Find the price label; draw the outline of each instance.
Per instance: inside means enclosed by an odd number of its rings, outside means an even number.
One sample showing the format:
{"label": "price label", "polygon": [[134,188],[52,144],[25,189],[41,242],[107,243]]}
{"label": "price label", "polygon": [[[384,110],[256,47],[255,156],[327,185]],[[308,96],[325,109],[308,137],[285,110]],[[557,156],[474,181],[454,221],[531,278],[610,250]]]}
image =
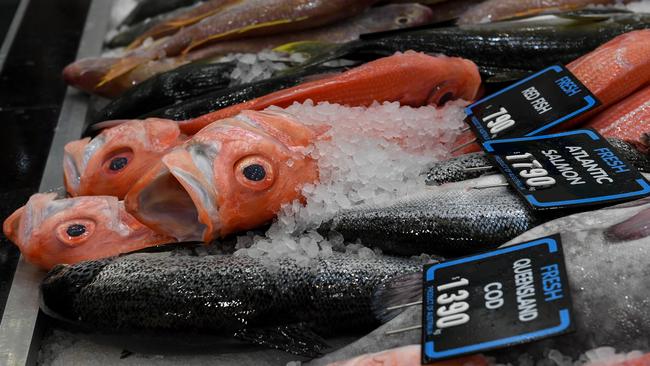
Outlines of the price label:
{"label": "price label", "polygon": [[424,364],[441,360],[532,341],[566,333],[572,331],[571,301],[560,237],[556,235],[480,254],[426,266],[424,272],[423,311],[423,337],[422,358]]}
{"label": "price label", "polygon": [[650,185],[644,177],[611,146],[607,140],[591,129],[586,129],[547,135],[487,141],[483,143],[483,148],[512,185],[531,207],[538,210],[595,205],[635,199],[650,195]]}
{"label": "price label", "polygon": [[466,108],[467,122],[473,130],[480,142],[496,139],[537,135],[561,124],[572,120],[600,105],[596,97],[574,76],[564,66],[556,65],[543,70],[504,89],[480,100]]}

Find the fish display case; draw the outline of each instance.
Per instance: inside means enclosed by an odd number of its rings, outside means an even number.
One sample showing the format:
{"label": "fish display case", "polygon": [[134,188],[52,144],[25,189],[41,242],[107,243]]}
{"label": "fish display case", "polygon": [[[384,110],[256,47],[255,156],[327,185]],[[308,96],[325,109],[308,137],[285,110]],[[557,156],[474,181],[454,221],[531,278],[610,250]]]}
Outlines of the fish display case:
{"label": "fish display case", "polygon": [[[559,245],[558,233],[562,232],[562,242],[577,249],[566,251],[557,264],[546,263],[544,279],[555,286],[543,294],[553,297],[553,291],[567,284],[566,273],[572,276],[578,285],[593,289],[585,294],[582,287],[574,294],[573,303],[562,302],[559,314],[565,328],[557,332],[560,336],[570,331],[566,314],[573,305],[573,311],[583,311],[577,318],[589,335],[598,332],[598,314],[618,305],[632,310],[621,316],[650,315],[650,311],[638,308],[638,298],[633,293],[628,297],[620,287],[603,292],[597,285],[617,275],[622,275],[630,286],[642,287],[639,283],[648,272],[643,262],[643,256],[634,257],[634,253],[644,252],[635,235],[647,236],[647,228],[640,223],[649,208],[647,199],[611,208],[595,207],[601,210],[580,214],[567,208],[567,214],[577,214],[569,220],[554,220],[563,217],[554,211],[535,212],[523,203],[521,198],[508,191],[506,179],[496,174],[482,177],[484,170],[496,171],[494,161],[476,154],[464,159],[438,162],[417,155],[419,150],[423,149],[437,158],[445,155],[438,150],[426,150],[430,137],[435,136],[440,146],[450,150],[453,144],[463,143],[458,149],[471,147],[475,140],[467,142],[459,131],[470,129],[463,125],[466,113],[472,112],[465,104],[450,99],[476,100],[479,95],[499,90],[548,65],[550,59],[567,65],[568,71],[556,65],[558,72],[574,73],[564,85],[567,94],[582,87],[580,77],[586,79],[603,65],[581,65],[578,58],[616,36],[637,29],[646,28],[627,18],[621,21],[592,25],[606,18],[608,13],[598,7],[588,15],[572,13],[561,15],[531,32],[527,27],[524,31],[506,29],[515,41],[509,42],[502,37],[482,34],[483,30],[468,23],[462,32],[474,32],[470,37],[486,40],[497,47],[487,47],[474,54],[470,48],[461,50],[474,58],[470,61],[447,57],[432,57],[409,51],[412,46],[422,48],[422,52],[430,52],[430,42],[442,48],[455,46],[465,39],[453,30],[437,38],[420,38],[420,31],[429,29],[414,27],[415,37],[402,39],[398,32],[395,38],[390,38],[391,31],[364,35],[358,43],[351,42],[342,48],[319,45],[331,59],[319,59],[327,68],[306,69],[304,74],[274,75],[273,85],[261,83],[235,90],[242,94],[256,92],[262,95],[275,91],[340,75],[361,64],[360,60],[340,61],[337,57],[371,49],[386,57],[371,61],[373,67],[390,75],[393,60],[403,57],[417,66],[395,74],[403,78],[401,84],[417,89],[421,81],[438,84],[434,90],[426,90],[422,103],[415,101],[412,109],[399,105],[398,98],[389,93],[367,94],[388,100],[385,104],[375,103],[366,105],[382,117],[368,116],[361,108],[355,107],[341,111],[342,106],[316,101],[303,101],[308,109],[288,103],[280,108],[270,103],[254,107],[260,110],[270,107],[266,112],[252,112],[234,123],[262,129],[267,118],[274,119],[288,111],[310,127],[288,123],[291,129],[290,137],[298,139],[292,133],[310,135],[314,130],[321,134],[324,125],[342,121],[354,124],[362,120],[375,124],[365,132],[361,129],[337,130],[356,135],[342,150],[354,150],[353,145],[365,146],[359,137],[368,132],[368,139],[374,138],[372,134],[396,121],[404,124],[396,133],[418,135],[408,145],[392,134],[389,139],[396,147],[407,151],[401,158],[402,162],[383,155],[384,170],[394,170],[406,176],[426,180],[427,187],[449,183],[456,184],[448,190],[415,192],[411,201],[409,189],[416,189],[403,182],[400,175],[393,183],[370,185],[367,192],[360,188],[357,197],[359,202],[373,202],[368,196],[382,189],[397,192],[395,185],[404,183],[402,190],[404,198],[381,213],[365,206],[357,210],[344,206],[349,202],[342,199],[341,207],[347,207],[345,212],[326,222],[315,231],[309,233],[308,240],[296,240],[295,246],[301,247],[311,260],[318,258],[319,250],[329,253],[314,269],[287,264],[281,274],[300,283],[309,276],[317,277],[315,293],[333,302],[322,306],[338,314],[338,301],[363,299],[369,301],[359,306],[360,314],[376,316],[374,289],[370,296],[362,284],[379,283],[399,272],[412,287],[431,286],[434,276],[412,278],[412,274],[421,269],[424,262],[438,263],[437,250],[456,258],[460,254],[464,259],[447,261],[445,265],[430,267],[442,273],[449,267],[458,263],[486,260],[493,254],[467,255],[490,250],[495,255],[513,255],[507,259],[515,262],[515,273],[527,277],[527,258],[517,260],[515,253],[520,247],[531,251],[548,246],[550,252]],[[426,324],[427,319],[422,319],[420,304],[420,294],[409,303],[390,304],[399,309],[408,308],[397,317],[389,310],[383,310],[382,317],[393,319],[371,332],[341,336],[337,334],[324,339],[299,325],[282,327],[266,331],[238,334],[244,338],[269,347],[258,347],[211,334],[191,331],[116,334],[108,334],[83,328],[58,315],[67,311],[59,309],[53,317],[43,314],[44,296],[58,299],[77,294],[69,288],[50,286],[41,287],[47,272],[32,264],[3,236],[0,253],[0,366],[113,365],[257,365],[324,365],[350,357],[344,353],[334,353],[346,347],[360,354],[371,353],[408,344],[431,341],[427,338],[421,339],[420,326],[413,324],[414,320]],[[9,152],[12,161],[7,166],[8,171],[17,178],[5,182],[3,197],[7,200],[3,209],[6,216],[25,203],[31,194],[38,192],[53,192],[60,194],[67,188],[61,168],[64,164],[64,145],[81,138],[93,123],[106,120],[120,109],[99,111],[109,103],[104,97],[92,96],[72,86],[65,86],[60,73],[64,66],[77,60],[105,55],[105,46],[109,38],[117,42],[111,16],[120,0],[72,0],[63,4],[47,0],[21,0],[15,2],[0,53],[0,121],[6,118],[12,124],[4,140],[8,146],[18,145],[18,152]],[[286,279],[273,277],[279,272],[267,271],[255,267],[264,243],[257,234],[250,232],[228,244],[237,249],[255,243],[260,245],[246,252],[253,262],[237,257],[226,264],[237,269],[237,273],[263,277],[265,286],[272,284],[290,294],[296,290],[286,285]],[[578,337],[578,341],[568,338],[567,345],[540,342],[548,365],[572,365],[571,360],[553,347],[578,348],[588,353],[580,359],[582,365],[594,360],[621,357],[609,348],[590,349],[602,344],[591,344]],[[296,65],[306,60],[304,56],[294,55],[278,59],[265,55],[255,60],[266,64],[267,70],[251,72],[255,67],[247,65],[249,75],[242,76],[245,86],[249,76],[256,82],[270,76],[272,72],[283,71],[286,66],[277,66],[277,62]],[[650,160],[636,150],[639,146],[614,139],[604,143],[633,164],[641,172],[650,174]],[[200,116],[215,109],[215,105],[198,104],[195,110],[174,109],[173,102],[161,117],[205,123]],[[241,170],[250,187],[264,180],[273,165],[263,160],[254,160],[255,164],[250,164]],[[375,175],[365,166],[377,157],[370,154],[366,155],[359,154],[356,164],[341,169],[346,175],[360,174],[364,179]],[[211,254],[221,254],[220,249],[208,249],[198,246],[189,249],[203,268],[224,263],[212,258]],[[533,361],[526,358],[527,351],[542,353],[541,348],[515,348],[518,359],[503,350],[489,355],[501,356],[513,364],[534,365]],[[629,264],[632,269],[607,262],[607,269],[600,269],[601,261],[611,254],[608,248],[613,242],[626,249],[612,257]],[[345,245],[350,233],[385,242],[376,249],[364,248],[359,241]],[[185,276],[172,283],[188,289],[201,281],[209,281],[209,272],[198,279],[184,272]],[[285,349],[308,355],[325,344],[332,353],[316,352],[316,357],[300,356],[278,349],[278,334],[285,337],[279,342],[286,342]],[[336,156],[339,151],[321,149],[322,166],[333,165],[345,155]],[[245,60],[226,59],[223,64],[210,67],[224,74],[233,75],[233,63],[246,64]],[[399,359],[409,366],[413,365],[413,355],[420,357],[420,346],[416,352],[411,348],[400,349]],[[497,361],[472,355],[457,362],[470,365],[487,365]],[[437,286],[438,291],[467,285],[468,279],[457,276],[449,279],[450,283]],[[250,310],[240,304],[206,300],[206,307],[232,307],[243,312]],[[626,337],[640,329],[650,329],[650,319],[633,319],[642,326],[625,329]],[[614,169],[624,170],[624,163],[609,151],[606,162]],[[520,291],[530,291],[524,281],[517,280],[515,288],[509,289],[518,294],[516,301],[526,301]],[[430,249],[431,239],[425,235],[435,231],[441,240],[433,244],[435,255],[416,255]],[[354,254],[355,261],[344,260],[335,253],[328,241],[338,244],[337,250]],[[143,265],[135,258],[132,263],[128,257],[115,265],[128,273],[130,266]],[[491,244],[477,251],[473,246],[480,240],[507,245],[508,250]],[[500,271],[495,269],[499,263],[495,260],[481,265],[495,273],[509,270],[509,262]],[[603,132],[608,125],[608,114],[590,126]],[[225,98],[216,89],[233,87],[227,81],[210,91],[209,97]],[[92,92],[112,96],[109,88],[101,89],[102,82],[92,84]],[[507,122],[511,116],[502,111],[484,118],[497,118],[498,123]],[[288,155],[286,166],[293,169],[300,161],[301,155]],[[501,288],[485,294],[486,305],[498,303],[499,299],[486,297],[501,293]],[[568,42],[556,42],[556,27],[566,31]],[[190,82],[205,82],[188,68],[188,72],[177,79],[187,76]],[[252,299],[255,303],[286,304],[270,295],[266,300]],[[408,228],[392,224],[390,214],[400,212],[400,224],[408,223]],[[537,317],[537,312],[529,307],[518,313],[524,317]],[[484,23],[485,19],[471,13],[466,22]],[[546,58],[530,58],[538,49],[547,49]],[[475,271],[465,275],[473,282],[484,281]],[[512,53],[507,66],[498,65],[504,53]],[[153,96],[167,102],[175,97],[164,92]],[[190,241],[211,241],[215,236],[198,237],[194,234]],[[459,333],[449,347],[465,337],[471,338],[475,335]],[[337,268],[337,271],[320,276],[319,268]],[[232,114],[215,114],[220,118],[231,117],[240,111],[235,104]],[[608,225],[611,215],[622,218],[618,225]],[[83,90],[83,84],[66,76],[66,81]],[[641,93],[629,98],[635,105],[646,95]],[[101,315],[93,320],[107,328],[111,328],[110,319],[102,324]],[[156,261],[144,264],[145,270],[155,271]],[[510,346],[517,346],[522,338],[507,338]],[[195,133],[200,129],[187,123],[185,132]],[[290,37],[285,39],[291,47],[303,47]],[[462,0],[465,8],[480,2],[476,0]],[[581,255],[587,242],[593,245],[588,255]],[[306,147],[298,144],[287,149],[294,153]],[[308,169],[313,168],[308,161],[305,176],[319,175]],[[382,251],[404,257],[398,259],[382,255]],[[522,159],[523,154],[513,155],[509,149],[509,159]],[[456,224],[458,215],[468,219],[461,225]],[[52,43],[39,52],[32,51],[45,43]],[[521,93],[526,96],[535,94],[529,87]],[[636,351],[624,357],[637,358],[642,355]],[[427,121],[439,123],[443,127],[429,127]],[[459,323],[456,314],[452,314],[451,324]],[[406,252],[400,249],[405,243],[412,246]],[[487,87],[481,86],[481,79],[491,81]],[[448,108],[442,113],[430,105]],[[299,214],[309,216],[310,212],[296,209]],[[556,258],[551,255],[537,253],[538,257]],[[447,20],[435,26],[445,27],[450,24]],[[429,75],[441,70],[439,79]],[[329,228],[330,233],[321,235],[323,227]],[[329,192],[328,198],[341,198],[334,193]],[[630,184],[641,181],[647,177],[635,180],[630,177]],[[643,336],[639,336],[640,341],[632,346],[643,345]],[[445,1],[427,1],[428,6]],[[602,365],[625,366],[629,364],[618,363]],[[629,366],[646,366],[641,363],[630,363]],[[182,298],[183,291],[171,293]],[[494,324],[480,323],[486,327],[494,328]],[[129,318],[136,324],[139,320],[136,316]],[[353,321],[342,316],[340,322]],[[297,333],[298,344],[291,343]],[[314,49],[300,48],[309,54]],[[159,302],[152,301],[153,306],[160,305],[164,299]],[[151,88],[159,87],[164,83],[160,81]],[[492,30],[503,31],[498,24]],[[29,88],[32,84],[37,92],[32,93]],[[426,171],[414,171],[426,165]],[[436,222],[435,230],[431,230],[431,222]],[[486,290],[495,283],[485,283]],[[64,307],[73,302],[61,301]],[[252,263],[254,268],[241,268]],[[102,273],[110,281],[111,274]],[[397,95],[393,88],[384,88]],[[636,191],[629,195],[648,193]],[[302,293],[296,296],[314,297]],[[440,333],[428,335],[433,339]],[[604,87],[597,92],[607,93]],[[296,221],[287,225],[301,225]],[[375,350],[368,343],[381,348]],[[442,312],[441,320],[448,319]],[[546,101],[540,101],[542,110]],[[332,153],[329,160],[323,156]],[[462,75],[455,80],[453,74]],[[580,178],[569,176],[576,182]],[[545,240],[535,240],[546,235]],[[365,170],[356,174],[355,169]],[[595,102],[588,108],[596,108]],[[402,172],[413,168],[411,173]],[[309,35],[322,36],[316,32]],[[359,59],[366,62],[365,55]],[[404,119],[401,113],[409,114]],[[292,309],[298,313],[303,309]],[[297,262],[306,258],[298,257]],[[650,8],[650,3],[642,5]],[[408,22],[398,19],[398,23]],[[269,220],[261,220],[262,225]],[[85,272],[80,269],[82,278]]]}

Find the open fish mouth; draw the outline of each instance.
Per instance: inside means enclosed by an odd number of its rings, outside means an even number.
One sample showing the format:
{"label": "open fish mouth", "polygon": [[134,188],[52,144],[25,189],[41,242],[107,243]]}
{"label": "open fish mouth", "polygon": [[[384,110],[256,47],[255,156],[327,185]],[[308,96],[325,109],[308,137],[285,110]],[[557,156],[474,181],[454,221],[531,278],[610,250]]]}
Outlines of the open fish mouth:
{"label": "open fish mouth", "polygon": [[173,150],[162,158],[160,163],[139,180],[126,196],[125,205],[128,211],[140,221],[155,231],[175,238],[180,241],[210,241],[219,235],[220,229],[219,210],[217,202],[218,193],[212,182],[212,167],[217,151],[214,147],[202,144],[191,144]]}

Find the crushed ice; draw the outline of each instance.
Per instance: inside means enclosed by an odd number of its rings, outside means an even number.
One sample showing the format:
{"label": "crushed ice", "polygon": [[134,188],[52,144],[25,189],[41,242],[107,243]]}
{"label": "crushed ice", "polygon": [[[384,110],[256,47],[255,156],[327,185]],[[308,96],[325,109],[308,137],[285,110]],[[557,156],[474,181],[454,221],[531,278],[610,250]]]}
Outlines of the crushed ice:
{"label": "crushed ice", "polygon": [[306,205],[295,202],[284,206],[273,224],[264,236],[246,235],[238,238],[236,254],[269,259],[289,257],[305,265],[318,256],[328,256],[335,250],[368,258],[381,253],[365,247],[360,243],[344,243],[342,235],[330,232],[326,238],[314,230],[337,212],[361,204],[380,204],[415,190],[423,184],[419,175],[423,167],[448,155],[449,147],[458,135],[463,123],[465,102],[459,101],[448,103],[444,108],[426,107],[416,108],[401,106],[397,102],[380,104],[376,103],[369,107],[348,107],[327,103],[314,104],[308,101],[303,104],[296,103],[285,109],[274,107],[268,109],[288,112],[302,122],[309,125],[331,126],[324,139],[320,139],[304,151],[318,161],[320,183],[303,186],[302,193],[306,200]]}

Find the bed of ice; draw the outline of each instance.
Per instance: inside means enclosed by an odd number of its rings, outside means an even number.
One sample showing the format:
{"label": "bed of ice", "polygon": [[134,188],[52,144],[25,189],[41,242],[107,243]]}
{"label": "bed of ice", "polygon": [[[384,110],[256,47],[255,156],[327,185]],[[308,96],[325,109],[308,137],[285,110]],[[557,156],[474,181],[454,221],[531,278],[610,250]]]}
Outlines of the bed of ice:
{"label": "bed of ice", "polygon": [[303,104],[295,103],[284,110],[276,107],[269,109],[287,112],[306,124],[332,126],[324,138],[320,139],[304,151],[318,161],[320,183],[303,186],[302,192],[306,200],[305,206],[297,202],[284,206],[277,219],[264,236],[245,235],[238,238],[236,254],[271,259],[288,256],[305,265],[318,256],[328,256],[334,250],[344,250],[360,256],[371,256],[377,253],[357,243],[345,246],[341,235],[333,232],[326,239],[314,230],[338,211],[365,203],[380,203],[406,194],[422,187],[423,183],[420,173],[429,163],[448,156],[451,145],[463,126],[465,101],[450,102],[443,108],[428,107],[412,108],[394,103],[374,104],[369,107],[348,107],[327,103],[314,104],[308,101]]}

